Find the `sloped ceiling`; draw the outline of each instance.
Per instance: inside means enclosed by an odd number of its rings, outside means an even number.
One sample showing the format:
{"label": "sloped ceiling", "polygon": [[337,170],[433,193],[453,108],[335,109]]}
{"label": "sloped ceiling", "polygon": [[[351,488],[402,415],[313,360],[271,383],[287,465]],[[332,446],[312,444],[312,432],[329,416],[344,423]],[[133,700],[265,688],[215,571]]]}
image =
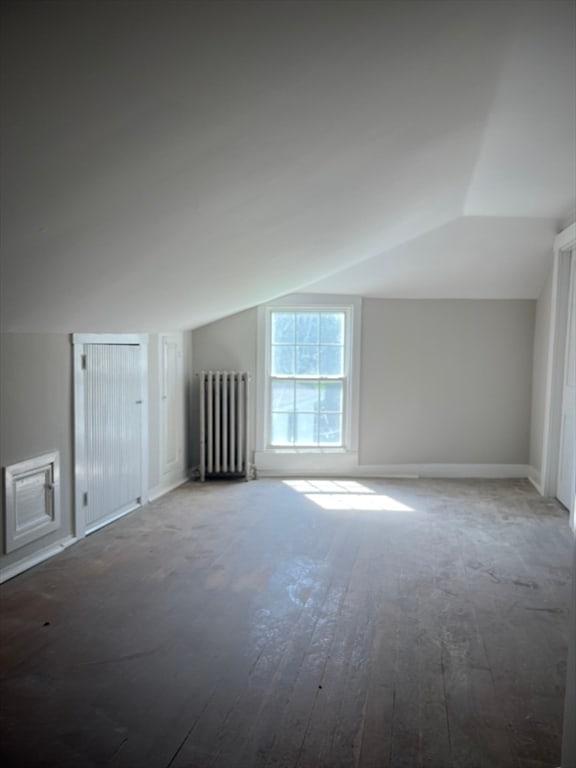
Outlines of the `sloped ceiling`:
{"label": "sloped ceiling", "polygon": [[61,2],[3,3],[2,324],[4,331],[138,331],[194,327],[297,289],[402,297],[537,297],[549,265],[553,234],[576,198],[574,5],[570,2],[473,1],[291,2]]}

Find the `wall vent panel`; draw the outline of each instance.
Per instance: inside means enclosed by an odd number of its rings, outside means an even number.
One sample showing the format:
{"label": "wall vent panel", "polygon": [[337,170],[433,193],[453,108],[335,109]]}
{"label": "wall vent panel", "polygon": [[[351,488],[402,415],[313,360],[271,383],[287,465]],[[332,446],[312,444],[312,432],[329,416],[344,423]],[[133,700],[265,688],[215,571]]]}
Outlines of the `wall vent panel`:
{"label": "wall vent panel", "polygon": [[5,552],[9,553],[60,528],[60,479],[59,452],[52,452],[8,466],[4,471],[5,518]]}

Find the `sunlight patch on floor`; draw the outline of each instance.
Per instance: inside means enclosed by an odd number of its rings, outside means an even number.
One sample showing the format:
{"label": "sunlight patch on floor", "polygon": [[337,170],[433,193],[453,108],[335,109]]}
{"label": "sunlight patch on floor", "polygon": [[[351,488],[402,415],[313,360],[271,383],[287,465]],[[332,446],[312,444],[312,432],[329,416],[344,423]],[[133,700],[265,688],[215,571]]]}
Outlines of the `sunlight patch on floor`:
{"label": "sunlight patch on floor", "polygon": [[356,481],[340,480],[287,480],[283,483],[296,491],[305,495],[305,497],[325,510],[385,511],[392,512],[414,512],[413,508],[389,496],[375,493],[375,491]]}

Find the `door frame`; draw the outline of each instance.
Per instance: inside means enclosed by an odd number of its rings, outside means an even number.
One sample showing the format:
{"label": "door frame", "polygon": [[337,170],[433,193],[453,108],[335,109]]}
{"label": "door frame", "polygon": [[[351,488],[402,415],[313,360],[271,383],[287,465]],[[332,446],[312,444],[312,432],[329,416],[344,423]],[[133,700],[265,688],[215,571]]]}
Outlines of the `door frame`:
{"label": "door frame", "polygon": [[75,537],[79,539],[86,536],[86,522],[83,510],[83,495],[85,488],[86,451],[85,446],[85,379],[83,375],[82,360],[85,345],[98,344],[138,345],[140,352],[140,373],[142,397],[141,420],[141,487],[140,491],[141,507],[148,502],[148,334],[108,334],[74,333],[71,337],[73,356],[73,378],[74,400],[73,416],[74,444],[74,518]]}
{"label": "door frame", "polygon": [[[162,486],[168,476],[168,483],[172,482],[174,473],[166,472],[166,443],[165,439],[166,417],[166,400],[164,394],[165,380],[164,359],[165,341],[176,343],[178,352],[178,365],[177,372],[179,381],[183,381],[184,349],[183,332],[163,332],[158,334],[158,352],[159,416],[158,420],[159,428],[158,432],[159,446],[159,484]],[[183,432],[180,436],[180,464],[183,464],[185,436]],[[180,393],[180,420],[183,426],[185,422],[184,401]],[[175,469],[177,474],[181,473],[181,465]]]}
{"label": "door frame", "polygon": [[552,308],[549,341],[550,353],[548,357],[543,453],[542,464],[541,491],[543,496],[556,496],[560,444],[560,430],[562,407],[562,400],[569,300],[569,280],[571,265],[572,251],[576,243],[576,222],[566,228],[556,236],[554,243],[554,254],[552,292]]}

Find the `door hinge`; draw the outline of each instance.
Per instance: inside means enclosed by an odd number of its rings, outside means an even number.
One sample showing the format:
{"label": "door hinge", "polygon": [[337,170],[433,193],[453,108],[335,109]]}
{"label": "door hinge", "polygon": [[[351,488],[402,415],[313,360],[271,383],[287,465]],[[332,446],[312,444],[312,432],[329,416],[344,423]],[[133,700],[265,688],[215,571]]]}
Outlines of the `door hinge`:
{"label": "door hinge", "polygon": [[88,492],[84,492],[83,495],[83,506],[86,507],[88,506]]}
{"label": "door hinge", "polygon": [[82,370],[87,370],[87,356],[86,354],[82,354],[81,357],[81,366]]}

